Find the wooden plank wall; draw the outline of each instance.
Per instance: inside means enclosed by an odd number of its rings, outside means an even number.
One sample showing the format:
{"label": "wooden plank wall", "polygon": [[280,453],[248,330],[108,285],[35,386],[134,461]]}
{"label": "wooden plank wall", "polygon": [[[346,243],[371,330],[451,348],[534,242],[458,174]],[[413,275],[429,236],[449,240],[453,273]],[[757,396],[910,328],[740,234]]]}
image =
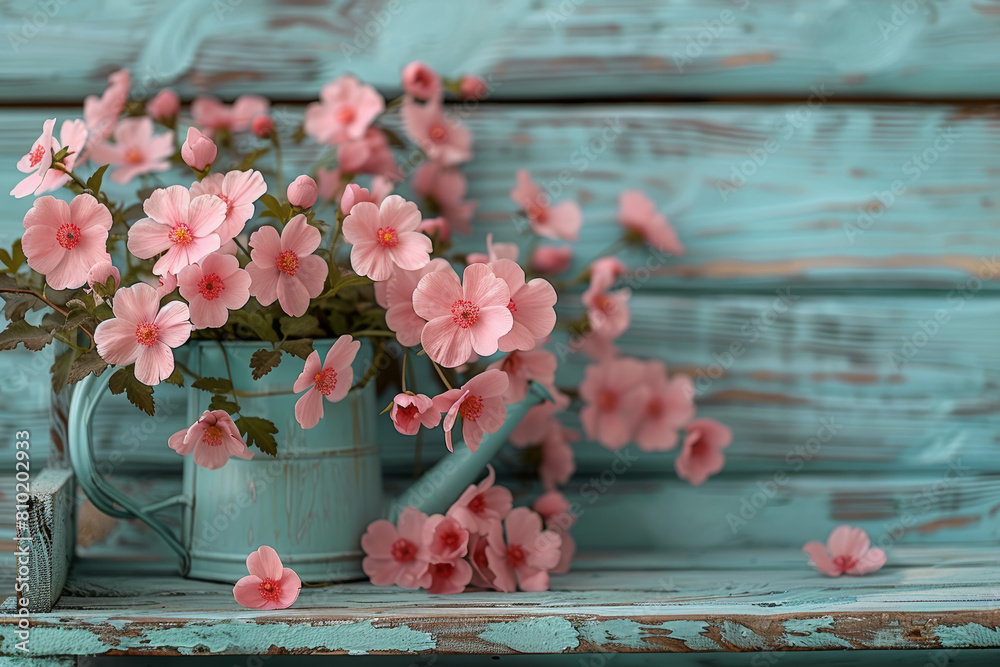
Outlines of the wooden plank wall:
{"label": "wooden plank wall", "polygon": [[[520,166],[581,201],[586,219],[575,268],[581,267],[616,237],[616,194],[624,187],[642,187],[662,205],[689,252],[669,262],[639,253],[628,256],[634,264],[652,263],[622,348],[633,354],[659,356],[697,378],[701,414],[722,419],[737,433],[725,474],[694,490],[673,478],[672,455],[643,454],[611,479],[615,455],[589,442],[577,446],[578,474],[566,490],[583,508],[577,537],[586,549],[769,547],[795,548],[844,521],[864,526],[890,547],[899,544],[995,543],[1000,534],[1000,362],[995,333],[1000,327],[1000,208],[1000,70],[996,66],[1000,5],[997,1],[689,0],[470,0],[441,7],[426,0],[351,1],[75,2],[6,2],[0,9],[0,26],[10,42],[0,72],[0,164],[13,165],[45,117],[76,117],[82,96],[101,91],[105,75],[123,64],[133,68],[136,98],[169,84],[187,97],[209,89],[226,98],[251,91],[273,97],[281,117],[294,117],[325,82],[348,70],[395,94],[402,65],[420,57],[447,74],[474,72],[491,82],[491,97],[467,110],[476,138],[476,158],[466,169],[479,209],[466,249],[481,249],[486,232],[505,242],[517,240],[508,192]],[[109,470],[137,496],[161,497],[176,487],[180,462],[164,442],[183,422],[183,396],[169,389],[160,392],[163,418],[147,419],[120,402],[108,404],[96,426]],[[20,351],[0,357],[0,433],[30,427],[37,442],[47,433],[46,362]],[[147,533],[81,507],[81,549],[86,554],[152,557],[163,551]],[[400,488],[412,466],[413,444],[388,428],[381,434],[389,486]],[[0,245],[16,239],[28,200],[0,199]],[[501,454],[502,475],[527,499],[533,491],[515,449]],[[316,153],[305,145],[287,156],[296,171],[307,171]],[[0,471],[12,468],[12,439],[0,438]],[[8,191],[18,179],[12,167],[0,170],[0,191]],[[582,374],[581,360],[567,359],[564,370],[568,382]],[[442,453],[440,442],[424,445],[425,466]],[[565,296],[560,307],[569,317],[580,311],[574,296]],[[835,425],[833,438],[811,447],[826,424]],[[773,306],[781,294],[790,306],[780,312]]]}

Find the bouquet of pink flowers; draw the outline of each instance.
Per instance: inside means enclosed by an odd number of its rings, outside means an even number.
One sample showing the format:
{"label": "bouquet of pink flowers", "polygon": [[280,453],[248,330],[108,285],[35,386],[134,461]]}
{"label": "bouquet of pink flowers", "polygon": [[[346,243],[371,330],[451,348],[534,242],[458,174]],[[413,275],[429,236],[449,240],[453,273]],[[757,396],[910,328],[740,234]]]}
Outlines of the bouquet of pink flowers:
{"label": "bouquet of pink flowers", "polygon": [[[180,98],[168,88],[145,100],[131,98],[128,71],[114,72],[103,95],[86,98],[81,120],[45,121],[40,135],[16,166],[25,176],[10,194],[37,197],[23,220],[24,236],[0,254],[0,292],[8,325],[0,335],[0,349],[40,350],[54,340],[65,344],[51,368],[54,391],[111,368],[109,387],[149,414],[154,412],[153,389],[162,382],[191,385],[211,394],[210,407],[195,424],[169,438],[169,446],[211,470],[224,466],[231,456],[252,458],[251,446],[272,455],[279,449],[273,422],[243,412],[227,378],[198,377],[178,364],[173,351],[192,339],[261,341],[250,365],[257,380],[280,364],[300,363],[295,416],[302,429],[316,427],[326,401],[341,401],[352,387],[368,383],[387,354],[399,358],[403,378],[387,412],[398,432],[409,435],[441,425],[448,449],[459,424],[465,445],[475,451],[484,435],[499,430],[509,404],[524,399],[531,380],[545,386],[555,399],[534,407],[510,438],[516,447],[532,447],[545,490],[554,493],[575,471],[572,443],[580,436],[561,419],[576,398],[586,437],[614,450],[633,442],[646,452],[682,448],[675,464],[679,476],[697,485],[721,469],[731,434],[723,424],[695,417],[693,382],[682,374],[669,375],[664,363],[621,356],[614,343],[630,325],[629,267],[613,256],[598,257],[576,276],[556,283],[567,295],[580,286],[585,317],[562,325],[570,341],[553,343],[561,352],[588,355],[591,359],[580,387],[560,390],[556,384],[557,356],[545,347],[557,326],[555,281],[569,271],[584,218],[576,201],[553,201],[525,169],[512,176],[516,226],[530,242],[527,270],[518,263],[519,245],[487,241],[486,253],[455,253],[452,234],[469,234],[478,202],[466,199],[467,181],[459,166],[472,158],[472,134],[443,101],[448,94],[472,106],[490,93],[488,83],[473,76],[446,81],[423,63],[411,63],[402,74],[403,95],[387,102],[375,89],[346,74],[325,86],[295,129],[260,96],[241,96],[230,106],[208,96],[192,101],[188,129],[181,135]],[[642,191],[626,189],[618,202],[623,243],[670,255],[684,253],[671,225]],[[509,491],[492,522],[477,522],[466,542],[473,571],[481,550],[499,550],[502,520],[510,531],[542,530],[531,509],[510,510]],[[442,387],[436,396],[406,391],[406,361],[412,347],[428,358]],[[283,184],[282,145],[312,141],[318,154],[310,174]],[[398,527],[436,534],[454,528],[452,520],[416,517],[411,511]],[[371,339],[376,353],[369,373],[355,379],[351,368],[362,339]],[[505,591],[514,584],[494,567],[486,583]],[[411,581],[444,592],[456,587],[419,575]],[[382,566],[371,566],[375,583],[401,580]],[[323,360],[312,344],[319,337],[337,340]],[[368,534],[384,547],[390,527],[380,524]],[[393,193],[407,181],[411,200]],[[47,194],[63,189],[73,195],[67,200]],[[138,183],[134,201],[122,195]]]}

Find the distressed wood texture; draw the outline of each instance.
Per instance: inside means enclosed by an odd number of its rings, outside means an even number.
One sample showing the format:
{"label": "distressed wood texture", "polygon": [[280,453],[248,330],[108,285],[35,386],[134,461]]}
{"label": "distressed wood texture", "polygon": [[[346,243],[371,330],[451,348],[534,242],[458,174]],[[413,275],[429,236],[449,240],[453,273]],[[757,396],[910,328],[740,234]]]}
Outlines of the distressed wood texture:
{"label": "distressed wood texture", "polygon": [[1000,74],[995,66],[995,45],[1000,36],[1000,10],[992,0],[942,2],[878,0],[854,3],[837,0],[543,0],[468,0],[447,3],[447,10],[412,0],[279,2],[275,0],[180,0],[168,3],[107,0],[97,3],[16,1],[6,3],[0,15],[9,65],[0,77],[0,100],[77,100],[100,86],[109,71],[128,64],[144,87],[174,85],[186,95],[208,90],[226,96],[249,92],[285,99],[313,98],[322,84],[349,70],[383,88],[396,89],[403,65],[421,58],[450,76],[470,72],[490,78],[496,98],[777,95],[803,97],[816,85],[842,96],[995,97],[1000,93]]}
{"label": "distressed wood texture", "polygon": [[[32,616],[32,646],[36,655],[109,654],[175,655],[285,653],[465,653],[469,654],[764,651],[810,649],[947,649],[1000,647],[1000,590],[995,581],[995,562],[948,550],[936,553],[925,565],[891,566],[870,577],[829,579],[792,566],[792,557],[753,551],[705,556],[698,571],[663,556],[631,557],[628,568],[606,568],[606,563],[554,578],[551,592],[503,594],[473,591],[456,598],[356,583],[303,590],[294,608],[264,613],[239,607],[232,598],[231,586],[187,580],[154,572],[125,576],[109,568],[99,572],[83,561],[67,584],[66,593],[51,613]],[[0,654],[13,654],[11,616],[0,617]]]}
{"label": "distressed wood texture", "polygon": [[[623,187],[645,188],[671,219],[688,251],[682,258],[666,258],[638,252],[625,257],[655,274],[646,287],[692,290],[770,290],[780,287],[875,290],[897,287],[978,291],[999,286],[1000,269],[991,261],[999,242],[996,180],[1000,172],[1000,106],[972,111],[952,106],[923,107],[828,105],[819,107],[720,105],[625,105],[621,106],[483,105],[466,118],[476,137],[476,159],[467,166],[472,198],[480,200],[474,235],[458,249],[480,248],[488,231],[504,242],[519,238],[509,194],[517,168],[525,167],[559,199],[573,195],[583,206],[584,224],[576,268],[601,253],[618,238],[617,197]],[[46,117],[72,118],[80,113],[78,108],[0,112],[0,158],[11,163],[20,157]],[[21,221],[32,200],[5,198],[0,202],[0,242],[8,245],[21,234]],[[309,142],[287,150],[288,174],[311,167],[322,151]],[[9,192],[19,177],[11,168],[0,173],[0,190]],[[282,112],[290,127],[298,122],[302,107],[288,106]]]}
{"label": "distressed wood texture", "polygon": [[[18,570],[17,582],[28,585],[18,597],[27,599],[29,612],[48,612],[59,598],[73,559],[76,541],[75,518],[75,483],[71,469],[47,468],[30,481],[26,522],[16,521],[13,558]],[[25,578],[20,570],[23,565],[29,575]]]}

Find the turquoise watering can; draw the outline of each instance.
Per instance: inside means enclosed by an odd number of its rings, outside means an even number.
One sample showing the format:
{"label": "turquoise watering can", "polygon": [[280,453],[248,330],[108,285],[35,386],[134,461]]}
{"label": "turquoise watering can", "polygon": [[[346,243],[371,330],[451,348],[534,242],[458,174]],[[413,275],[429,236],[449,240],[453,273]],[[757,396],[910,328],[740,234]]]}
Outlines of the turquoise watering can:
{"label": "turquoise watering can", "polygon": [[[362,577],[360,539],[371,521],[384,517],[394,519],[405,505],[413,505],[427,513],[443,513],[465,488],[482,475],[488,463],[529,408],[549,395],[536,384],[523,402],[509,406],[506,421],[498,432],[486,435],[476,453],[459,444],[397,499],[384,498],[375,424],[378,411],[373,381],[338,403],[324,402],[324,416],[317,427],[304,431],[294,419],[295,394],[290,390],[302,367],[299,360],[287,357],[262,380],[252,380],[248,359],[262,344],[249,341],[220,343],[198,341],[176,352],[186,355],[184,365],[202,377],[227,377],[228,367],[244,413],[272,420],[278,428],[279,454],[274,458],[258,451],[252,460],[230,459],[224,467],[213,471],[194,465],[191,455],[184,457],[183,485],[181,494],[143,507],[112,485],[98,473],[91,435],[92,417],[108,386],[107,377],[88,376],[75,387],[70,407],[68,436],[71,464],[86,495],[99,510],[117,518],[138,518],[156,532],[179,557],[182,576],[233,583],[246,574],[245,557],[264,543],[275,548],[286,565],[295,569],[304,582],[315,583]],[[186,425],[195,422],[208,405],[210,394],[193,388],[188,390]],[[179,534],[155,515],[178,505],[183,509]],[[362,377],[371,359],[371,345],[364,344],[354,364],[355,379]],[[333,341],[316,341],[314,347],[323,359]],[[152,437],[166,447],[170,432]]]}

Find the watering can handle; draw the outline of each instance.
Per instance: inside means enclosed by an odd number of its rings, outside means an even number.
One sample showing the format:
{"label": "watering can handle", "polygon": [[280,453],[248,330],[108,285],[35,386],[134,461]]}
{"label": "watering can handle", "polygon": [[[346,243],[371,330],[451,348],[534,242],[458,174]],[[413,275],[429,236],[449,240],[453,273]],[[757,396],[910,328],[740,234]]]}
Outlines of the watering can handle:
{"label": "watering can handle", "polygon": [[93,414],[108,388],[108,380],[89,374],[73,388],[68,423],[68,443],[70,454],[70,461],[78,482],[91,502],[103,513],[119,518],[136,518],[145,523],[164,540],[181,557],[181,574],[186,574],[190,566],[190,556],[171,528],[153,515],[157,512],[169,507],[190,502],[185,496],[177,496],[142,507],[122,492],[112,486],[99,474],[95,460],[91,430]]}
{"label": "watering can handle", "polygon": [[531,407],[545,400],[554,400],[548,390],[532,380],[526,399],[507,407],[507,415],[501,428],[494,433],[485,434],[478,449],[474,452],[458,443],[454,452],[445,455],[429,470],[398,498],[391,502],[387,512],[389,521],[395,521],[404,507],[411,505],[427,514],[444,513],[466,488],[484,469]]}

